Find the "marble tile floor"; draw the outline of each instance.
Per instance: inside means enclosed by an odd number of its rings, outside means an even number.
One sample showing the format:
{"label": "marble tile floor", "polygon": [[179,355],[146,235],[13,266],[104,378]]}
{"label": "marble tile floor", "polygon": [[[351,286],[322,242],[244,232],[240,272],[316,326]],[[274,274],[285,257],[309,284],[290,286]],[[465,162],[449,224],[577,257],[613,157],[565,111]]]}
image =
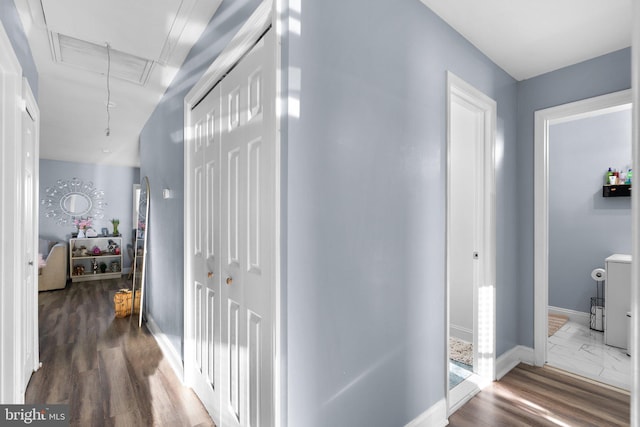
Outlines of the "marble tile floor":
{"label": "marble tile floor", "polygon": [[548,365],[597,381],[630,391],[631,381],[631,362],[624,349],[604,345],[604,333],[592,330],[587,326],[569,320],[564,326],[548,339],[547,354],[547,361]]}
{"label": "marble tile floor", "polygon": [[472,374],[472,367],[457,361],[450,359],[449,364],[449,389],[452,389],[464,381],[468,377]]}

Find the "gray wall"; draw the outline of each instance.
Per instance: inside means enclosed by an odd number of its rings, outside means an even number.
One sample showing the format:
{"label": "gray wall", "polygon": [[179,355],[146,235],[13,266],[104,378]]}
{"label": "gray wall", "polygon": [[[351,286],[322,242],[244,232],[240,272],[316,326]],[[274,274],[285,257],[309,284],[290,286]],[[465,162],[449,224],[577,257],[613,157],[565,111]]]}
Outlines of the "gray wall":
{"label": "gray wall", "polygon": [[[179,354],[183,353],[183,260],[184,206],[183,157],[184,97],[195,84],[259,4],[258,0],[224,0],[202,36],[191,50],[179,72],[147,122],[140,136],[141,177],[148,176],[150,184],[150,209],[148,243],[148,258],[146,282],[148,286],[145,295],[147,309]],[[175,195],[170,199],[162,199],[162,188],[170,188]]]}
{"label": "gray wall", "polygon": [[[282,210],[284,258],[282,262],[284,321],[282,356],[287,365],[286,380],[288,425],[404,425],[445,396],[444,252],[445,160],[445,75],[449,69],[498,101],[497,181],[498,185],[497,346],[498,355],[518,344],[533,344],[533,110],[629,88],[629,49],[518,84],[417,0],[340,2],[304,2],[302,11],[289,10],[290,17],[300,22],[301,33],[284,35],[282,64],[288,96],[300,100],[300,112],[284,122]],[[182,350],[183,318],[183,98],[258,2],[226,0],[154,112],[141,135],[141,174],[151,178],[149,310],[176,348]],[[159,193],[164,186],[175,191],[175,199],[162,200]]]}
{"label": "gray wall", "polygon": [[512,178],[517,182],[518,191],[516,196],[518,224],[517,229],[513,230],[517,237],[518,245],[519,287],[517,298],[506,303],[512,304],[518,312],[518,328],[519,344],[532,347],[534,331],[533,318],[534,296],[533,270],[534,254],[534,183],[533,179],[534,127],[534,111],[631,88],[631,80],[630,49],[628,48],[533,78],[518,83],[517,129],[518,135],[518,144],[516,168],[517,172]]}
{"label": "gray wall", "polygon": [[4,0],[0,2],[0,20],[10,40],[17,57],[22,67],[23,74],[28,80],[32,91],[37,100],[38,94],[38,73],[27,38],[13,0]]}
{"label": "gray wall", "polygon": [[610,167],[626,171],[631,165],[631,109],[621,112],[611,113],[550,126],[549,140],[549,305],[589,313],[589,298],[596,295],[596,282],[589,276],[594,267],[605,267],[604,259],[614,253],[631,253],[631,198],[602,198],[603,173]]}
{"label": "gray wall", "polygon": [[285,215],[287,256],[283,269],[286,279],[288,391],[288,426],[400,426],[410,421],[445,397],[445,298],[444,263],[445,234],[446,70],[452,71],[498,101],[498,210],[497,333],[499,354],[517,344],[518,309],[513,302],[518,296],[516,236],[516,82],[417,0],[302,2],[302,12],[290,11],[292,18],[300,21],[301,35],[289,33],[284,42],[285,57],[283,66],[291,72],[289,97],[300,99],[299,117],[290,113],[286,130]]}
{"label": "gray wall", "polygon": [[[58,180],[69,180],[75,177],[85,182],[93,181],[94,187],[104,191],[104,199],[108,204],[102,220],[94,219],[93,227],[99,234],[102,227],[106,227],[112,232],[111,218],[120,218],[119,230],[123,239],[123,268],[131,267],[131,261],[126,253],[126,243],[130,243],[132,238],[133,194],[133,185],[139,182],[139,169],[130,167],[59,161],[40,159],[40,198],[42,199],[47,188],[55,185]],[[41,207],[39,219],[39,235],[44,238],[50,240],[68,241],[72,233],[77,231],[73,225],[59,225],[54,220],[45,217],[43,209]]]}

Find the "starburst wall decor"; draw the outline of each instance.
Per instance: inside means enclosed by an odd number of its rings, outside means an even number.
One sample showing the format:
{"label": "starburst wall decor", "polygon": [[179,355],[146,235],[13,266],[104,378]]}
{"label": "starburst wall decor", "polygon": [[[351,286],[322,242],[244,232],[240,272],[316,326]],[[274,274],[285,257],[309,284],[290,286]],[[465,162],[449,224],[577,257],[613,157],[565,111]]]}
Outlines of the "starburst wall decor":
{"label": "starburst wall decor", "polygon": [[66,225],[73,224],[74,219],[80,217],[85,217],[99,219],[104,218],[104,210],[108,204],[104,201],[104,191],[95,188],[92,182],[85,182],[75,177],[70,180],[58,180],[55,185],[50,187],[45,190],[45,195],[41,201],[43,212],[45,216],[60,225]]}

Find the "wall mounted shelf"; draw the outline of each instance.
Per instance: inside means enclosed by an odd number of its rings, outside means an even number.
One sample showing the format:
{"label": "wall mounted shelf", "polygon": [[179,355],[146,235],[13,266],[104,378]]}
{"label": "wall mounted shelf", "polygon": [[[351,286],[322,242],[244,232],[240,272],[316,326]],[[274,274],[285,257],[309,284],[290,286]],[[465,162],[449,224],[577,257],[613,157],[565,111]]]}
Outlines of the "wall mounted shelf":
{"label": "wall mounted shelf", "polygon": [[624,185],[604,185],[602,195],[604,197],[631,197],[631,185],[622,184]]}

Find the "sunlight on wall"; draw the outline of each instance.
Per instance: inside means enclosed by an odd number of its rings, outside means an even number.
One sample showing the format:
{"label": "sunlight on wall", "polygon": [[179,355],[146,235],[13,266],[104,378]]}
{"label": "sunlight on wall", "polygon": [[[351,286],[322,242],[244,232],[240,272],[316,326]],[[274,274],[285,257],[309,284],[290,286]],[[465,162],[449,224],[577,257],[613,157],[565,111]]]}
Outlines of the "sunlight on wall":
{"label": "sunlight on wall", "polygon": [[[299,67],[288,67],[287,71],[287,87],[279,93],[276,99],[276,116],[281,117],[288,114],[288,117],[299,119],[300,115],[301,70]],[[277,0],[278,20],[276,30],[279,39],[294,35],[298,37],[301,36],[301,0]],[[279,82],[281,79],[282,68],[278,67],[277,76]]]}
{"label": "sunlight on wall", "polygon": [[503,170],[504,150],[504,138],[503,129],[498,127],[496,130],[495,154],[495,166],[496,170]]}
{"label": "sunlight on wall", "polygon": [[179,68],[171,66],[165,65],[161,67],[161,82],[164,87],[169,87],[169,86],[172,82],[178,71],[178,69]]}
{"label": "sunlight on wall", "polygon": [[292,96],[288,96],[288,109],[289,117],[298,118],[300,118],[300,100]]}
{"label": "sunlight on wall", "polygon": [[299,36],[301,35],[301,23],[299,19],[294,17],[290,16],[288,26],[289,24],[289,32],[295,34]]}
{"label": "sunlight on wall", "polygon": [[495,296],[495,287],[492,285],[485,285],[478,288],[478,344],[478,361],[477,370],[478,374],[485,378],[493,378],[494,374],[493,363],[495,335],[495,329],[493,317]]}

